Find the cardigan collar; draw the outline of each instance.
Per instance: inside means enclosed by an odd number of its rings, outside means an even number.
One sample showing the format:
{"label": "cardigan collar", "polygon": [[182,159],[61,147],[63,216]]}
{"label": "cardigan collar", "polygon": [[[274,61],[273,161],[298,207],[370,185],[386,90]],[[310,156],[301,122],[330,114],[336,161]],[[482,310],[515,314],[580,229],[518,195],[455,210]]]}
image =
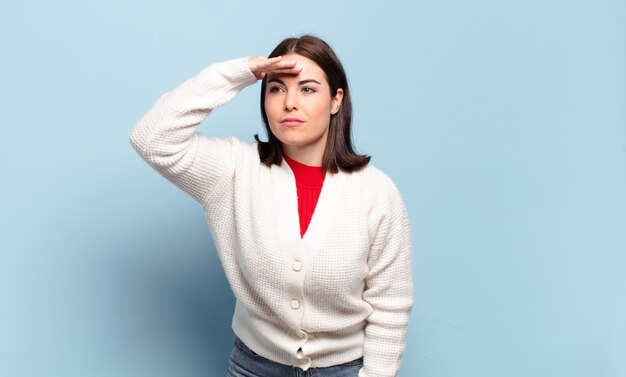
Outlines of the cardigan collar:
{"label": "cardigan collar", "polygon": [[287,162],[283,158],[282,165],[272,165],[272,175],[274,199],[274,204],[277,211],[277,219],[281,238],[287,248],[293,251],[298,250],[312,257],[317,251],[326,237],[330,228],[336,219],[336,214],[343,185],[345,173],[341,172],[334,174],[327,172],[325,176],[324,181],[318,201],[310,223],[304,236],[300,236],[298,212],[297,193],[294,174]]}

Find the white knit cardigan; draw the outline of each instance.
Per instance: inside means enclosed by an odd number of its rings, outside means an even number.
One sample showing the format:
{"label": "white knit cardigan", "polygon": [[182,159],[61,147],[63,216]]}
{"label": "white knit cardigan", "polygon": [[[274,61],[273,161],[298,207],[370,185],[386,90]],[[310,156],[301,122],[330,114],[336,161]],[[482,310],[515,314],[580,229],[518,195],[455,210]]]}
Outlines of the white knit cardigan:
{"label": "white knit cardigan", "polygon": [[213,109],[228,102],[243,88],[258,81],[247,66],[247,57],[211,65],[160,98],[135,126],[130,137],[131,143],[141,156],[160,173],[194,198],[203,206],[225,273],[236,298],[233,330],[242,341],[258,354],[279,363],[297,366],[303,369],[341,364],[363,356],[365,361],[359,377],[397,376],[404,348],[409,315],[413,302],[410,231],[407,212],[397,188],[384,173],[370,165],[355,173],[327,173],[319,199],[307,232],[300,237],[295,180],[287,162],[269,167],[260,163],[256,143],[245,143],[233,137],[216,138],[197,133],[196,128]]}

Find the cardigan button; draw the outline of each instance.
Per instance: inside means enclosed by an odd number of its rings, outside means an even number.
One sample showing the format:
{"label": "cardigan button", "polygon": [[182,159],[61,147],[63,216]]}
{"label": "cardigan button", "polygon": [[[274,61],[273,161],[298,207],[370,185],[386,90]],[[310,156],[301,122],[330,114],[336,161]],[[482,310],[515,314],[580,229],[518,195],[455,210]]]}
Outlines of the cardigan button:
{"label": "cardigan button", "polygon": [[297,272],[301,271],[302,269],[302,263],[299,261],[295,261],[292,266],[293,270]]}
{"label": "cardigan button", "polygon": [[299,309],[300,305],[300,303],[297,299],[293,299],[292,301],[291,299],[291,308],[295,310]]}
{"label": "cardigan button", "polygon": [[305,356],[301,348],[297,351],[296,356],[296,360],[302,365],[310,363],[311,361],[310,357]]}

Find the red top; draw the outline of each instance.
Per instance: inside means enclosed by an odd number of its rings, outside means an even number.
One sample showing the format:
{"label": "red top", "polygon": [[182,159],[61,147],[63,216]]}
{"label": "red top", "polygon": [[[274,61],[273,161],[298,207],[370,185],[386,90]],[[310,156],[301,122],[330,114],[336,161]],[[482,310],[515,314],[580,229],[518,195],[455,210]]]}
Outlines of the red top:
{"label": "red top", "polygon": [[296,161],[283,154],[284,158],[290,167],[294,174],[296,183],[301,237],[305,234],[314,212],[317,202],[319,198],[325,177],[322,173],[322,166],[309,166]]}

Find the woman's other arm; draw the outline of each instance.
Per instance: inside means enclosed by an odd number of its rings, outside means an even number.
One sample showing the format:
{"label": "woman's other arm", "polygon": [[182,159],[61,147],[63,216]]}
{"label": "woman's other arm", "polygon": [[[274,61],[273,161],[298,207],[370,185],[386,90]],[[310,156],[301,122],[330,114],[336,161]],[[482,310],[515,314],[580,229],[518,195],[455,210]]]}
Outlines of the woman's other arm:
{"label": "woman's other arm", "polygon": [[387,187],[388,200],[382,199],[378,208],[376,235],[372,244],[368,260],[369,272],[366,278],[366,290],[362,296],[371,306],[373,311],[368,319],[364,344],[364,365],[358,377],[392,377],[397,375],[404,350],[410,312],[413,304],[412,262],[410,229],[408,215],[400,194],[391,182]]}

